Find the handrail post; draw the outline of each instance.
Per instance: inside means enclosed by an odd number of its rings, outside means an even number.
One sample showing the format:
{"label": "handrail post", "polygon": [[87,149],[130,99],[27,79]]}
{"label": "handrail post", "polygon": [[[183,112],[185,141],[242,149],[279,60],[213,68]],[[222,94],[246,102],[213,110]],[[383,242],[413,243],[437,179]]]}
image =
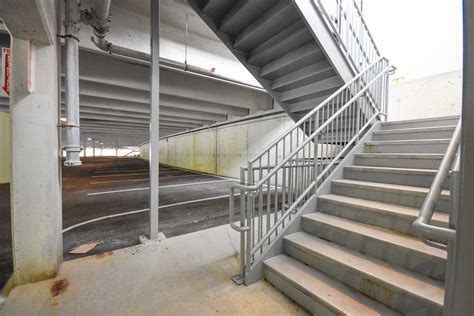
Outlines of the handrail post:
{"label": "handrail post", "polygon": [[[240,235],[240,274],[241,280],[244,280],[245,276],[244,274],[246,254],[245,251],[245,242],[246,232],[241,232]],[[241,191],[240,194],[240,222],[241,227],[249,225],[249,223],[245,224],[246,219],[245,208],[245,195],[243,191]],[[245,185],[245,171],[243,167],[241,167],[240,170],[240,184]]]}
{"label": "handrail post", "polygon": [[314,194],[317,194],[318,186],[317,178],[318,176],[318,154],[319,136],[318,134],[315,138],[315,141],[313,142],[314,146],[314,167],[313,174],[314,172],[313,178],[314,183],[315,181]]}
{"label": "handrail post", "polygon": [[357,137],[355,143],[358,144],[360,139],[360,104],[359,100],[363,97],[362,96],[357,100],[355,101],[356,111],[357,111],[356,116],[356,123]]}
{"label": "handrail post", "polygon": [[[251,258],[251,253],[253,240],[254,228],[254,222],[252,205],[251,201],[252,197],[251,191],[246,192],[246,209],[247,225],[250,229],[246,233],[246,241],[245,258],[244,283],[247,272],[250,272]],[[252,162],[248,162],[247,179],[249,185],[253,185],[253,166]]]}

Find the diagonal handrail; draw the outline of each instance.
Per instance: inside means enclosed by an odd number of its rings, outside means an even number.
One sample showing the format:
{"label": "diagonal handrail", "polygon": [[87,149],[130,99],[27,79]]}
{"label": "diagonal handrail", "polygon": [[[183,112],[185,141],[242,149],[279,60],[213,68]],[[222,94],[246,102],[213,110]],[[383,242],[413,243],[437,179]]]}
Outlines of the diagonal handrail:
{"label": "diagonal handrail", "polygon": [[[311,196],[334,169],[337,164],[359,139],[362,133],[386,111],[388,78],[393,68],[384,57],[378,60],[324,101],[264,151],[268,155],[275,154],[274,165],[270,168],[261,165],[261,155],[249,162],[246,182],[244,174],[240,184],[233,184],[230,189],[229,216],[232,228],[241,232],[241,277],[251,270],[267,247],[277,238],[285,226],[290,223],[304,202]],[[297,136],[302,126],[314,122],[319,122],[319,118],[323,118],[321,124],[314,123],[309,133],[304,133],[300,141],[295,141],[295,146],[289,146],[289,153],[282,154],[283,158],[278,159],[278,143],[284,153],[286,141],[291,142],[285,135]],[[235,223],[235,193],[240,190],[240,226]],[[260,162],[254,171],[253,163],[258,160]],[[255,173],[259,173],[254,182]],[[246,173],[242,168],[242,174]]]}
{"label": "diagonal handrail", "polygon": [[[247,168],[248,176],[244,183],[253,184],[255,180],[250,171],[256,168],[270,170],[279,163],[280,159],[285,159],[287,155],[297,149],[300,144],[306,140],[309,136],[319,125],[319,120],[324,121],[330,117],[342,103],[348,101],[348,97],[354,95],[361,87],[369,82],[388,65],[388,61],[385,57],[380,57],[351,80],[332,94],[321,103],[309,112],[290,128],[276,139],[257,155],[247,162]],[[368,91],[367,98],[373,98],[372,92]],[[386,114],[386,108],[380,110],[382,114]],[[384,82],[383,85],[387,86],[389,82]],[[264,174],[255,175],[260,177]]]}

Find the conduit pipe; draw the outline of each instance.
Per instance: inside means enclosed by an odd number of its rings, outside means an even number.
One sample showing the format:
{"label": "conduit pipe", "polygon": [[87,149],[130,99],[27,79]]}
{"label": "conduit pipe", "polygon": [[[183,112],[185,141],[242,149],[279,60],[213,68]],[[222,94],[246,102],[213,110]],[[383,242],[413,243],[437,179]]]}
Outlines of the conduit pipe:
{"label": "conduit pipe", "polygon": [[[85,12],[86,19],[86,23],[92,26],[94,30],[94,36],[90,39],[99,49],[113,55],[115,55],[150,63],[151,59],[151,55],[146,53],[115,45],[105,39],[109,30],[108,25],[111,20],[109,12],[110,8],[110,0],[103,1],[97,0],[95,6],[95,8]],[[211,78],[223,81],[228,83],[263,92],[267,92],[263,88],[244,83],[209,71],[210,70],[180,62],[162,58],[160,58],[160,67],[176,71],[186,72],[203,77]]]}
{"label": "conduit pipe", "polygon": [[66,153],[65,166],[74,166],[81,165],[80,156],[81,149],[80,144],[79,109],[79,39],[78,37],[80,28],[79,25],[80,16],[79,11],[79,0],[65,0],[65,18],[64,22],[65,32],[65,91],[66,117],[66,123],[62,126],[66,128],[66,138],[64,148]]}

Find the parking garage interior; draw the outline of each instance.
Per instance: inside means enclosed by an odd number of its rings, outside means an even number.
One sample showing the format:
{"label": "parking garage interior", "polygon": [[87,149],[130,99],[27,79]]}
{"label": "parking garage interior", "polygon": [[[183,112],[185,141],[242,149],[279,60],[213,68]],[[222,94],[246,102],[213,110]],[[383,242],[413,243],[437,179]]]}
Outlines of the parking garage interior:
{"label": "parking garage interior", "polygon": [[[396,68],[379,50],[363,17],[363,1],[341,1],[331,5],[320,1],[259,0],[254,2],[222,0],[48,0],[32,3],[26,0],[6,0],[0,4],[0,284],[0,314],[11,315],[155,315],[255,314],[259,315],[356,314],[425,314],[468,315],[468,285],[462,277],[470,267],[467,243],[473,235],[466,225],[472,217],[466,206],[473,201],[465,189],[470,187],[469,164],[473,151],[469,141],[472,131],[472,96],[466,88],[472,81],[472,11],[472,5],[465,5],[464,67],[459,73],[411,81],[395,78]],[[413,158],[417,166],[429,159],[430,168],[385,165]],[[451,203],[444,217],[439,215],[435,197]],[[338,196],[344,196],[335,209],[326,210],[324,201]],[[323,216],[314,232],[309,225],[311,214]],[[325,233],[334,213],[343,218]],[[350,204],[363,203],[352,218]],[[365,189],[364,177],[375,180]],[[328,250],[327,258],[313,256]],[[312,247],[293,246],[307,241]],[[408,279],[405,291],[398,285]],[[417,256],[427,256],[426,266]],[[413,180],[412,173],[423,175]],[[364,270],[373,267],[373,275]]]}

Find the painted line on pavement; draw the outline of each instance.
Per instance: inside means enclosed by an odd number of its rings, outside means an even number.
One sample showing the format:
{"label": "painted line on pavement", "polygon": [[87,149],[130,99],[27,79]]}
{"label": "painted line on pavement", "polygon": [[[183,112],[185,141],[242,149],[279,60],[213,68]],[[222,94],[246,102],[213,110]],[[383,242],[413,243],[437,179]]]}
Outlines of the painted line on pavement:
{"label": "painted line on pavement", "polygon": [[[219,180],[215,181],[195,182],[180,184],[159,186],[159,188],[167,188],[178,187],[196,185],[208,184],[224,182],[236,181],[238,180]],[[87,195],[89,196],[100,195],[118,193],[128,192],[144,190],[149,190],[149,187],[146,187],[142,188],[137,188],[118,190],[106,191],[100,192],[88,193]]]}
{"label": "painted line on pavement", "polygon": [[[141,213],[149,211],[149,208],[116,214],[100,217],[82,222],[68,227],[63,229],[63,233],[65,233],[76,228],[92,223],[100,221],[107,219],[113,218]],[[188,201],[176,203],[160,206],[159,209],[162,209],[177,206],[195,203],[227,198],[230,196],[228,195],[219,196],[207,198]],[[240,193],[234,195],[239,197]]]}

